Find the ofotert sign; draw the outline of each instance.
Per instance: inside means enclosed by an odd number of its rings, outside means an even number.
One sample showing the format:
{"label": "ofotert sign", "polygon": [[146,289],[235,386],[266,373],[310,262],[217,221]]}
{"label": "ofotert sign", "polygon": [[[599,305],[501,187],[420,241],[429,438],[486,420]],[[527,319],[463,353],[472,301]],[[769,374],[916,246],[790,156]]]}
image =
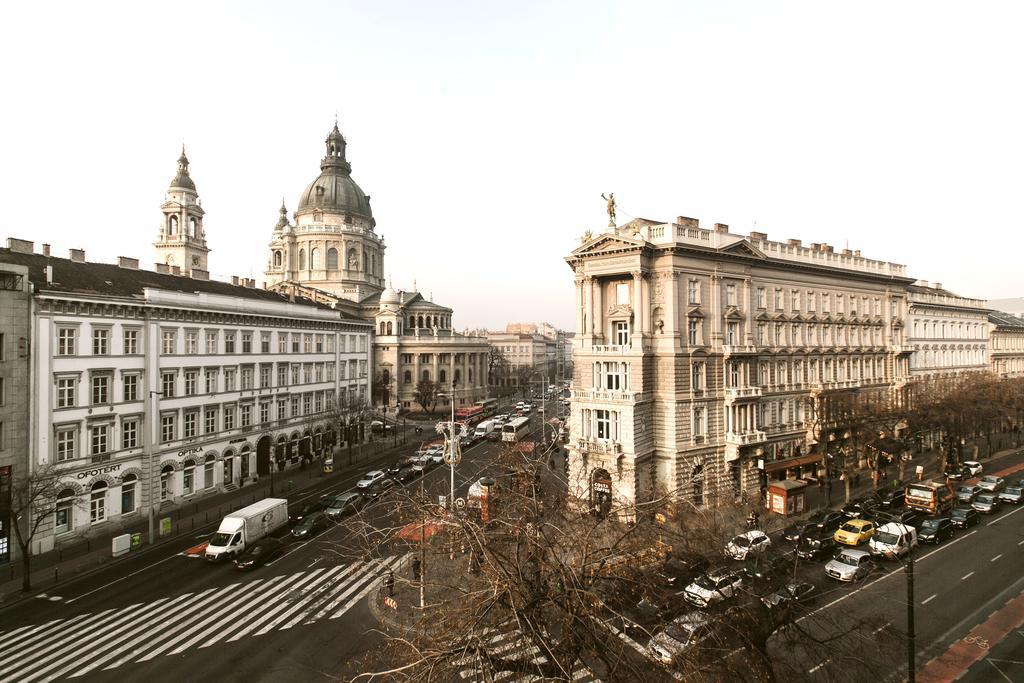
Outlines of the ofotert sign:
{"label": "ofotert sign", "polygon": [[75,475],[79,479],[83,479],[113,472],[120,470],[122,466],[121,463],[107,466],[79,472]]}

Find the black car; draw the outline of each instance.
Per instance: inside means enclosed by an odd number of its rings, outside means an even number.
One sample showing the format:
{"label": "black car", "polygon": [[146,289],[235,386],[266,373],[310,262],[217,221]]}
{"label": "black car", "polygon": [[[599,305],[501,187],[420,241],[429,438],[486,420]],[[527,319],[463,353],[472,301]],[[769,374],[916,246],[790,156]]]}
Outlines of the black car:
{"label": "black car", "polygon": [[784,556],[768,552],[764,552],[750,557],[743,562],[742,570],[749,580],[757,582],[769,582],[786,573],[792,566],[792,561]]}
{"label": "black car", "polygon": [[283,540],[271,537],[267,537],[257,541],[248,547],[234,559],[235,567],[240,570],[252,570],[279,556],[284,547]]}
{"label": "black car", "polygon": [[407,483],[423,475],[423,472],[411,466],[401,468],[394,476],[394,479],[401,483]]}
{"label": "black car", "polygon": [[806,534],[802,537],[797,547],[796,552],[799,558],[805,560],[811,560],[826,557],[831,558],[837,546],[834,537],[834,531],[819,529]]}
{"label": "black car", "polygon": [[404,469],[412,466],[415,458],[406,457],[399,460],[394,463],[387,468],[386,473],[391,476],[394,476],[398,474]]}
{"label": "black car", "polygon": [[971,474],[969,469],[962,465],[956,465],[946,469],[945,475],[948,481],[960,481],[971,478]]}
{"label": "black car", "polygon": [[667,587],[682,587],[688,585],[696,578],[706,572],[710,565],[706,558],[698,556],[691,557],[670,557],[658,572],[658,576]]}
{"label": "black car", "polygon": [[950,517],[952,523],[958,528],[967,528],[980,524],[981,518],[978,512],[972,508],[958,507],[952,510]]}
{"label": "black car", "polygon": [[878,497],[879,504],[882,509],[888,509],[905,506],[905,488],[899,487],[892,490],[892,488],[879,492]]}
{"label": "black car", "polygon": [[291,535],[297,539],[309,538],[323,531],[332,525],[332,520],[325,512],[318,512],[309,516],[291,530]]}
{"label": "black car", "polygon": [[798,542],[800,535],[810,533],[816,531],[824,531],[833,532],[841,526],[849,518],[840,511],[822,511],[816,513],[805,521],[794,525],[786,529],[783,533],[785,540],[792,542]]}
{"label": "black car", "polygon": [[840,511],[849,519],[864,519],[868,520],[872,519],[880,507],[880,504],[877,498],[871,496],[854,501],[843,507]]}
{"label": "black car", "polygon": [[907,510],[900,513],[886,516],[884,520],[919,528],[925,517],[924,512],[913,510]]}
{"label": "black car", "polygon": [[289,523],[294,524],[301,522],[310,515],[323,511],[326,507],[327,499],[322,497],[320,499],[295,506],[289,510]]}
{"label": "black car", "polygon": [[793,607],[794,605],[809,602],[817,589],[815,585],[807,582],[796,582],[787,584],[777,591],[761,598],[765,606],[772,610],[787,609]]}
{"label": "black car", "polygon": [[953,537],[956,528],[952,521],[949,517],[928,517],[922,521],[918,535],[919,542],[924,543],[938,544],[945,540]]}
{"label": "black car", "polygon": [[393,478],[385,477],[375,482],[374,484],[362,491],[362,495],[368,498],[373,499],[377,498],[387,493],[397,484]]}

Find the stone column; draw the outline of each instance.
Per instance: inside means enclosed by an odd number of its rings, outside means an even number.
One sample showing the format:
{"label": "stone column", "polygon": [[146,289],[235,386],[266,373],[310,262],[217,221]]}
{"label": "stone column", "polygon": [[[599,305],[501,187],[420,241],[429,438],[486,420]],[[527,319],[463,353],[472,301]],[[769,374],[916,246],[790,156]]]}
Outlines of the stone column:
{"label": "stone column", "polygon": [[744,338],[745,344],[749,346],[754,344],[753,328],[754,330],[753,313],[755,303],[754,299],[755,295],[751,278],[745,278],[744,283],[744,295],[743,300],[745,304],[745,311],[746,319],[745,323],[746,327]]}
{"label": "stone column", "polygon": [[643,282],[643,274],[640,270],[632,272],[633,282],[633,334],[642,340],[646,334],[646,317],[644,309]]}
{"label": "stone column", "polygon": [[581,292],[583,300],[583,305],[581,313],[582,325],[580,332],[581,336],[586,337],[590,337],[591,345],[593,344],[593,322],[594,318],[593,311],[593,279],[589,276],[584,276],[581,281]]}
{"label": "stone column", "polygon": [[665,283],[665,293],[666,299],[664,308],[665,314],[665,325],[667,334],[671,336],[674,341],[674,345],[678,345],[678,340],[681,334],[679,314],[679,281],[680,273],[674,271],[669,273]]}
{"label": "stone column", "polygon": [[607,343],[604,341],[605,329],[605,324],[603,306],[603,294],[600,281],[596,278],[591,278],[592,300],[590,309],[592,332],[595,336],[598,343]]}
{"label": "stone column", "polygon": [[709,317],[704,319],[710,323],[709,329],[705,330],[707,337],[704,341],[712,345],[720,345],[722,338],[722,307],[721,303],[722,295],[721,289],[722,285],[722,279],[720,275],[716,274],[711,276],[711,303],[709,313]]}
{"label": "stone column", "polygon": [[584,335],[584,323],[585,319],[584,310],[586,299],[584,291],[584,285],[585,279],[577,277],[575,281],[576,292],[576,325],[575,327],[577,334]]}

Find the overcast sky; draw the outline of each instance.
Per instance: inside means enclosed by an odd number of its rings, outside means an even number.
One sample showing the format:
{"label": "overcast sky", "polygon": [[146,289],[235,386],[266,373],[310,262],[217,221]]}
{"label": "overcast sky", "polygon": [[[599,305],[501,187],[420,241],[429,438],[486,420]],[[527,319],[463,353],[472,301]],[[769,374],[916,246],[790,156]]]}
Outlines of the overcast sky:
{"label": "overcast sky", "polygon": [[773,239],[797,238],[860,250],[867,257],[907,264],[911,275],[978,298],[1020,296],[1024,140],[1022,3],[545,2],[475,2],[103,3],[20,2],[5,5],[0,40],[3,103],[0,107],[0,234],[51,243],[58,254],[83,246],[92,261],[133,255],[152,265],[161,204],[184,140],[204,209],[214,277],[262,275],[282,195],[292,212],[300,192],[318,173],[324,138],[338,112],[356,182],[371,196],[378,230],[388,242],[385,269],[397,289],[413,287],[455,309],[455,326],[501,328],[508,321],[546,321],[571,329],[574,297],[571,272],[563,260],[587,228],[600,231],[606,220],[601,192],[615,191],[621,223],[636,215],[666,221],[680,215],[729,224],[733,232],[765,231]]}

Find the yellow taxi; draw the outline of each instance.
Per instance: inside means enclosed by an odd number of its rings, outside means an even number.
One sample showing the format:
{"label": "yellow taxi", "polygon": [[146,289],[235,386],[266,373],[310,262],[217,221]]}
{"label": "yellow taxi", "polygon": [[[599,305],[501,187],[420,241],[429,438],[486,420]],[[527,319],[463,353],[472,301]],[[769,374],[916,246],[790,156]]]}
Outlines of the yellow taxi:
{"label": "yellow taxi", "polygon": [[873,536],[874,530],[874,525],[871,521],[860,519],[851,519],[840,526],[840,527],[834,534],[834,540],[838,543],[850,546],[856,546],[868,541]]}

